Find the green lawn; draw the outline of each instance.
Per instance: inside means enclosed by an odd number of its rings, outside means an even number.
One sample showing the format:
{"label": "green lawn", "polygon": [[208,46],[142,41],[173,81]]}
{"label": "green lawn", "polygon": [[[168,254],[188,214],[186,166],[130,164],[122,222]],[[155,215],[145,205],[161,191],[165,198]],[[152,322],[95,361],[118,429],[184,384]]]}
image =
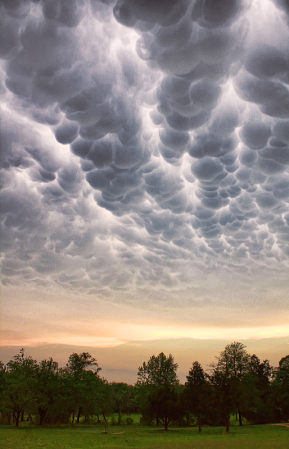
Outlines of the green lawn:
{"label": "green lawn", "polygon": [[73,426],[42,428],[24,426],[19,428],[0,426],[0,449],[78,449],[111,448],[160,449],[209,449],[213,448],[232,449],[289,449],[289,428],[285,427],[269,425],[232,427],[229,434],[225,434],[224,428],[204,428],[200,435],[196,428],[172,428],[167,432],[151,427],[144,427],[137,425],[132,426],[110,427],[108,434],[103,433],[104,428],[96,426]]}

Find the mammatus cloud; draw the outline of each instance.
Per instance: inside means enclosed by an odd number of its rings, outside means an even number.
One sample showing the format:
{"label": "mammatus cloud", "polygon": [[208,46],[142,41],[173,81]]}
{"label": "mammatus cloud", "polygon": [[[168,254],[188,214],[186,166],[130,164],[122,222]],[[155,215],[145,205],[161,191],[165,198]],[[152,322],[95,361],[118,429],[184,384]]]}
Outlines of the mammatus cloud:
{"label": "mammatus cloud", "polygon": [[253,291],[262,282],[265,288],[274,288],[271,280],[277,283],[282,297],[286,297],[289,262],[289,13],[286,1],[214,0],[177,1],[87,0],[2,0],[0,6],[2,27],[2,154],[1,158],[3,281],[6,286],[33,284],[37,286],[59,285],[65,289],[105,297],[121,295],[150,303],[150,295],[177,304],[180,291],[195,303],[223,287],[228,279]]}

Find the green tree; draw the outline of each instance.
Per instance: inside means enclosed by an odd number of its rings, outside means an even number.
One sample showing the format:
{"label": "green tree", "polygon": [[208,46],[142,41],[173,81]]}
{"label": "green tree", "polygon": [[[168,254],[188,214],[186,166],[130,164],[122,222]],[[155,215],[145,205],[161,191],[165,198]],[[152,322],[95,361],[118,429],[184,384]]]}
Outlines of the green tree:
{"label": "green tree", "polygon": [[58,363],[51,358],[49,360],[45,360],[41,361],[37,367],[37,377],[36,394],[37,392],[36,403],[37,410],[39,417],[39,424],[42,425],[44,424],[49,413],[53,408],[59,397],[60,393],[60,380],[58,367]]}
{"label": "green tree", "polygon": [[72,375],[65,369],[60,368],[57,375],[54,380],[55,384],[54,399],[56,400],[51,401],[45,420],[45,422],[52,424],[68,424],[71,414],[73,413],[77,406],[75,403],[76,389],[75,381]]}
{"label": "green tree", "polygon": [[[98,364],[95,358],[91,356],[91,354],[87,352],[83,352],[79,354],[74,353],[69,356],[68,362],[66,365],[66,369],[67,377],[71,376],[70,377],[72,381],[72,386],[71,393],[73,400],[74,404],[74,408],[77,412],[77,423],[79,423],[80,417],[82,413],[84,407],[87,402],[87,398],[89,394],[87,390],[88,379],[91,380],[91,376],[87,374],[88,368],[92,368],[89,371],[96,377],[98,378],[98,374],[101,369]],[[73,421],[74,419],[74,413],[73,415]]]}
{"label": "green tree", "polygon": [[80,377],[84,374],[83,373],[88,367],[93,368],[92,370],[97,374],[101,369],[98,365],[97,360],[93,357],[92,357],[90,353],[86,352],[83,352],[79,354],[75,353],[72,353],[69,357],[67,365],[66,363],[67,371],[72,374],[73,374],[74,377]]}
{"label": "green tree", "polygon": [[6,374],[6,368],[4,364],[0,361],[0,403],[1,421],[0,421],[3,425],[5,423],[10,424],[11,418],[11,410],[8,405],[8,394],[6,382],[7,375]]}
{"label": "green tree", "polygon": [[273,369],[273,367],[272,367],[267,359],[262,362],[260,360],[254,353],[250,358],[249,360],[248,373],[253,375],[256,376],[257,381],[259,390],[261,390],[267,387],[270,383],[272,375]]}
{"label": "green tree", "polygon": [[242,378],[241,384],[242,412],[244,417],[249,421],[256,424],[266,423],[274,420],[272,413],[271,402],[271,386],[272,368],[267,360],[262,361],[254,354],[249,358],[248,370]]}
{"label": "green tree", "polygon": [[275,399],[275,407],[277,410],[275,411],[276,421],[283,421],[288,422],[289,418],[289,354],[279,361],[279,365],[274,374],[273,388]]}
{"label": "green tree", "polygon": [[202,417],[208,405],[206,400],[209,396],[209,386],[207,381],[207,377],[202,367],[197,360],[193,363],[188,375],[187,377],[186,375],[187,381],[185,384],[185,389],[184,394],[186,401],[188,405],[188,410],[196,416],[198,425],[199,432],[201,432],[201,425]]}
{"label": "green tree", "polygon": [[134,387],[125,383],[121,383],[113,382],[110,386],[112,394],[113,408],[114,412],[118,414],[118,424],[120,424],[122,419],[122,413],[126,413],[128,416],[136,409]]}
{"label": "green tree", "polygon": [[22,348],[19,354],[15,355],[6,365],[5,380],[5,385],[6,391],[5,395],[6,409],[11,411],[13,415],[13,419],[17,428],[19,425],[19,421],[24,414],[24,410],[30,411],[35,406],[36,398],[37,374],[37,362],[29,356],[25,356],[24,349]]}
{"label": "green tree", "polygon": [[86,422],[88,422],[93,418],[101,413],[106,421],[104,410],[103,397],[104,390],[105,384],[104,386],[105,381],[98,376],[96,372],[88,370],[83,373],[81,388],[81,410]]}
{"label": "green tree", "polygon": [[[239,425],[242,426],[242,389],[241,387],[244,376],[249,370],[249,366],[250,356],[245,349],[245,345],[239,342],[233,342],[225,347],[217,359],[217,363],[215,366],[215,374],[218,380],[222,385],[228,397],[228,405],[230,403],[234,404],[239,416]],[[228,428],[228,422],[225,427]],[[229,395],[231,397],[229,402]]]}
{"label": "green tree", "polygon": [[177,387],[179,383],[176,373],[178,366],[171,354],[167,357],[162,351],[158,356],[152,356],[147,363],[144,362],[142,366],[138,368],[137,381],[136,385],[138,392],[138,396],[143,418],[146,420],[151,420],[155,419],[157,424],[161,421],[166,431],[172,420],[176,419],[177,401],[178,400]]}
{"label": "green tree", "polygon": [[106,418],[111,412],[113,407],[112,402],[111,386],[108,383],[106,379],[102,378],[102,382],[100,386],[99,385],[100,390],[98,394],[98,399],[96,415],[99,417],[99,415],[102,415],[104,422],[107,423],[107,419]]}
{"label": "green tree", "polygon": [[218,405],[218,409],[220,417],[220,422],[225,424],[226,432],[229,432],[230,415],[234,409],[233,392],[233,388],[232,379],[229,375],[227,371],[220,369],[218,366],[214,368],[213,374],[210,377],[211,384],[214,388],[215,401]]}
{"label": "green tree", "polygon": [[157,423],[158,421],[164,426],[164,430],[167,431],[170,423],[177,420],[181,417],[181,408],[180,408],[178,392],[176,386],[167,384],[164,384],[154,388],[152,388],[148,400],[146,411],[151,416],[155,416]]}

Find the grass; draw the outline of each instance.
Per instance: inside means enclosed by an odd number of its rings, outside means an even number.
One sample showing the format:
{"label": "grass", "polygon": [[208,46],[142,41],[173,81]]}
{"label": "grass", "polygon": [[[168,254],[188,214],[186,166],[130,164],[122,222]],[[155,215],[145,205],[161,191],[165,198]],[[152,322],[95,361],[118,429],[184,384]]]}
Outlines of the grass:
{"label": "grass", "polygon": [[236,426],[231,427],[229,434],[225,434],[223,427],[205,427],[200,435],[196,428],[172,428],[167,432],[154,427],[143,427],[138,425],[126,426],[110,426],[108,434],[103,433],[104,428],[97,426],[66,426],[43,428],[28,426],[24,426],[17,428],[6,426],[0,426],[0,449],[92,449],[102,448],[154,449],[252,449],[289,449],[289,428],[285,427],[269,425],[249,426],[244,426],[240,428]]}

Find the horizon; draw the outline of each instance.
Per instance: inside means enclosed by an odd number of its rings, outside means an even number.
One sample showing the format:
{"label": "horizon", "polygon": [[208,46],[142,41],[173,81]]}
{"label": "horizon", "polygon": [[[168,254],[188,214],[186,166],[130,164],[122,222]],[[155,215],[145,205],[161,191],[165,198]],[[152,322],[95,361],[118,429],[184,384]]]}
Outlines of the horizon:
{"label": "horizon", "polygon": [[[171,354],[178,365],[177,376],[182,384],[186,381],[186,377],[194,361],[198,361],[206,372],[210,371],[212,365],[220,354],[231,341],[224,339],[217,340],[185,339],[181,338],[170,340],[133,341],[110,347],[95,347],[71,345],[51,344],[24,347],[26,357],[30,356],[39,362],[50,357],[59,364],[59,367],[65,367],[69,356],[73,353],[89,352],[97,361],[98,365],[101,369],[99,375],[109,382],[122,382],[133,385],[137,379],[137,371],[143,362],[147,362],[151,356],[164,352],[167,356]],[[255,354],[261,361],[268,360],[272,368],[277,368],[280,360],[288,354],[288,337],[278,338],[250,339],[241,341],[250,355]],[[22,347],[13,346],[7,347],[1,346],[0,351],[0,360],[6,364]],[[189,360],[188,353],[191,357]]]}

